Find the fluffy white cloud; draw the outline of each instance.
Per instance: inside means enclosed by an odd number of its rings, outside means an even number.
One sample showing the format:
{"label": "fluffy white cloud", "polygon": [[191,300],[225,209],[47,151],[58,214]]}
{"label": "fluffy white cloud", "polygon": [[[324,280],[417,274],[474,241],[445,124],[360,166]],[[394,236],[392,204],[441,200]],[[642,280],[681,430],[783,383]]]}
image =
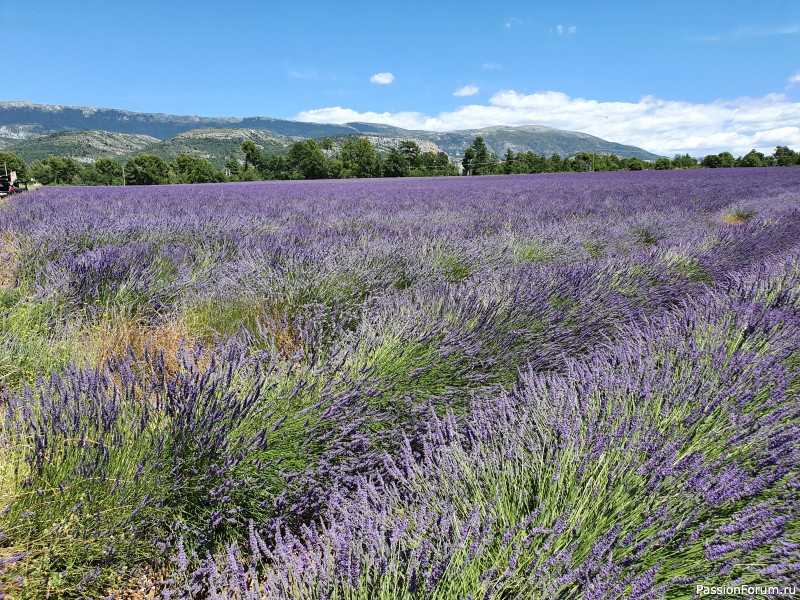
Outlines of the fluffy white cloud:
{"label": "fluffy white cloud", "polygon": [[395,79],[394,75],[390,72],[382,72],[374,74],[370,78],[370,82],[374,84],[378,84],[383,85],[391,84]]}
{"label": "fluffy white cloud", "polygon": [[370,112],[360,112],[350,109],[338,106],[304,111],[293,117],[294,120],[318,123],[335,123],[340,124],[350,122],[361,122],[380,123],[410,129],[423,129],[434,130],[434,126],[427,126],[434,121],[422,113],[414,112],[385,113]]}
{"label": "fluffy white cloud", "polygon": [[800,72],[797,73],[788,78],[787,85],[787,89],[799,83],[800,83]]}
{"label": "fluffy white cloud", "polygon": [[472,85],[467,85],[456,90],[452,95],[460,97],[471,96],[476,95],[480,91],[479,87]]}
{"label": "fluffy white cloud", "polygon": [[595,135],[611,141],[635,145],[660,154],[688,153],[697,156],[725,150],[742,154],[753,148],[771,153],[778,144],[800,149],[800,102],[793,102],[784,94],[772,94],[758,98],[743,98],[700,103],[665,100],[646,95],[637,102],[602,102],[551,91],[524,94],[511,90],[497,93],[489,99],[488,104],[471,104],[433,117],[417,112],[383,113],[367,112],[363,113],[340,107],[326,108],[302,112],[293,118],[303,121],[341,123],[349,121],[366,121],[389,124],[405,128],[445,131],[500,125],[543,125]]}
{"label": "fluffy white cloud", "polygon": [[559,23],[556,27],[556,32],[560,35],[565,33],[572,34],[576,33],[578,27],[573,25],[565,27]]}

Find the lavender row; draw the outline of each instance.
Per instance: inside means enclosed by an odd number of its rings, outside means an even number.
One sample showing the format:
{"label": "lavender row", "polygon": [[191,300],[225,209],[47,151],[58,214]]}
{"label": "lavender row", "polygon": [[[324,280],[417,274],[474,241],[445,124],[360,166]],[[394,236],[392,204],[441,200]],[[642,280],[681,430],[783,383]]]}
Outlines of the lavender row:
{"label": "lavender row", "polygon": [[791,586],[800,566],[798,478],[800,419],[797,349],[800,338],[800,264],[796,255],[784,262],[740,274],[726,292],[708,292],[663,316],[629,328],[625,340],[599,350],[583,361],[569,360],[564,375],[527,372],[509,393],[475,398],[468,419],[429,411],[425,429],[403,439],[402,451],[385,457],[383,471],[363,473],[354,491],[336,490],[318,527],[260,529],[251,523],[248,541],[194,568],[182,545],[174,556],[176,571],[167,587],[184,598],[207,592],[210,597],[228,597],[232,589],[243,598],[545,598],[690,597],[698,583],[724,581],[731,585],[769,584]]}
{"label": "lavender row", "polygon": [[[44,190],[0,212],[14,284],[3,289],[3,338],[24,357],[28,340],[90,334],[118,311],[147,332],[180,320],[187,335],[176,348],[122,346],[101,362],[78,353],[72,366],[40,369],[38,385],[7,389],[0,440],[11,492],[3,510],[0,544],[33,582],[37,568],[58,571],[61,585],[76,592],[121,586],[144,566],[171,572],[165,585],[188,595],[214,587],[223,596],[245,586],[254,597],[451,597],[577,597],[584,593],[661,597],[694,577],[788,578],[797,561],[796,452],[797,312],[800,170],[750,170],[743,172],[663,173],[452,179],[447,181],[331,182],[126,189]],[[749,543],[734,544],[714,528],[723,526]],[[756,519],[771,525],[755,540]],[[756,561],[772,570],[741,570]]]}

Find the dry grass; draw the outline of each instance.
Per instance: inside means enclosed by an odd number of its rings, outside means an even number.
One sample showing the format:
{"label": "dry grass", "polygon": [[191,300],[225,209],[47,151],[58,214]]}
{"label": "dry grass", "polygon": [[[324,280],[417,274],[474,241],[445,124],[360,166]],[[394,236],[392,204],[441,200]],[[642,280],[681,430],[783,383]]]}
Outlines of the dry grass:
{"label": "dry grass", "polygon": [[302,349],[302,341],[295,320],[289,316],[274,309],[271,314],[267,314],[269,321],[268,321],[273,343],[277,352],[285,359],[289,359]]}
{"label": "dry grass", "polygon": [[0,289],[7,289],[13,286],[20,264],[20,257],[21,251],[19,246],[15,240],[6,234],[0,235]]}
{"label": "dry grass", "polygon": [[740,209],[727,212],[722,216],[722,222],[726,224],[738,226],[743,224],[755,215],[755,211]]}
{"label": "dry grass", "polygon": [[150,568],[145,567],[138,576],[132,577],[118,589],[114,590],[110,589],[106,590],[107,596],[113,597],[119,600],[149,600],[160,597],[159,590],[163,588],[164,582],[168,577],[167,572],[159,573]]}
{"label": "dry grass", "polygon": [[278,355],[288,360],[302,349],[301,334],[297,320],[292,312],[283,306],[265,304],[264,300],[256,297],[246,297],[240,299],[223,302],[206,300],[185,311],[183,318],[187,325],[188,332],[210,345],[229,339],[244,329],[252,335],[257,345],[271,346]]}
{"label": "dry grass", "polygon": [[[114,313],[105,317],[93,328],[90,345],[90,360],[101,369],[110,365],[113,359],[130,354],[139,362],[146,363],[147,356],[153,357],[163,353],[165,375],[175,375],[181,368],[181,356],[186,352],[192,353],[197,347],[196,341],[191,337],[187,326],[181,319],[172,318],[153,324],[141,318],[133,317],[124,313]],[[210,362],[206,353],[199,358],[201,371],[207,369]]]}

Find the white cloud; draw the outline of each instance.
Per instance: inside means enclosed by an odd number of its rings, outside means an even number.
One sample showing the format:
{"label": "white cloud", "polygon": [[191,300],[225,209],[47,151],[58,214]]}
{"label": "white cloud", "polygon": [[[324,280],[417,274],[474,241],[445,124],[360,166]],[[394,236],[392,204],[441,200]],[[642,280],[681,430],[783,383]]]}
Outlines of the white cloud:
{"label": "white cloud", "polygon": [[308,110],[299,113],[292,119],[305,122],[326,123],[345,123],[354,121],[386,124],[409,129],[435,129],[426,125],[434,121],[419,112],[379,113],[370,111],[360,112],[350,109],[337,106],[325,108]]}
{"label": "white cloud", "polygon": [[799,83],[800,83],[800,72],[798,72],[788,78],[787,83],[786,89],[788,89]]}
{"label": "white cloud", "polygon": [[293,118],[302,121],[341,123],[351,121],[364,121],[389,124],[410,129],[445,131],[500,125],[541,125],[592,134],[611,141],[635,145],[660,154],[687,153],[698,156],[727,150],[735,154],[743,154],[753,148],[771,153],[778,144],[800,149],[800,102],[793,102],[784,94],[772,94],[758,98],[742,98],[701,103],[667,100],[646,96],[635,102],[604,102],[588,99],[571,97],[554,90],[529,94],[507,90],[494,94],[486,104],[472,104],[433,116],[417,112],[382,113],[362,112],[340,107],[304,111]]}
{"label": "white cloud", "polygon": [[564,33],[571,34],[575,34],[577,30],[577,26],[573,25],[566,27],[559,23],[556,27],[556,31],[558,35],[563,35]]}
{"label": "white cloud", "polygon": [[378,84],[383,85],[391,84],[395,79],[394,75],[390,72],[380,72],[375,74],[370,77],[370,82],[374,84]]}
{"label": "white cloud", "polygon": [[479,87],[472,85],[467,85],[454,91],[452,95],[460,97],[471,96],[478,94],[480,90]]}
{"label": "white cloud", "polygon": [[556,28],[557,32],[559,35],[563,34],[564,30],[564,29],[563,25],[559,24]]}
{"label": "white cloud", "polygon": [[800,34],[800,25],[794,24],[768,28],[766,27],[741,27],[734,32],[733,36],[737,38],[762,37],[767,37],[789,35],[795,35]]}
{"label": "white cloud", "polygon": [[574,26],[569,26],[568,31],[569,34],[573,34],[576,33],[577,29],[577,27],[573,25]]}
{"label": "white cloud", "polygon": [[506,28],[510,28],[517,25],[521,24],[523,22],[519,19],[514,17],[511,17],[505,22],[504,27]]}

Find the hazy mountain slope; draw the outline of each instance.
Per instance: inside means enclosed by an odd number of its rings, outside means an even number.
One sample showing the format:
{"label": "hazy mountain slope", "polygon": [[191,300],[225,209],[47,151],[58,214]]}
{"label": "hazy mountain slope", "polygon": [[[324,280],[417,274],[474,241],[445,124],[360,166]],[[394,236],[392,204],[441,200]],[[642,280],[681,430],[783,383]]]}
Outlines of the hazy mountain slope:
{"label": "hazy mountain slope", "polygon": [[4,130],[10,134],[27,138],[44,133],[72,130],[99,130],[146,135],[164,140],[186,131],[213,128],[244,128],[266,130],[285,136],[319,137],[358,132],[354,128],[343,125],[316,124],[254,116],[245,118],[184,116],[158,113],[140,113],[115,109],[88,107],[73,107],[57,105],[42,105],[23,102],[0,102],[0,137],[9,137]]}
{"label": "hazy mountain slope", "polygon": [[413,133],[420,133],[403,130],[399,130],[405,132],[407,135],[391,136],[383,134],[379,135],[375,135],[367,133],[359,134],[352,134],[329,137],[333,151],[339,151],[347,140],[354,138],[367,138],[375,148],[377,152],[384,155],[389,153],[391,150],[399,148],[401,142],[406,141],[411,141],[416,142],[422,152],[431,152],[435,153],[441,150],[436,144],[420,136],[410,135]]}
{"label": "hazy mountain slope", "polygon": [[[285,147],[283,138],[316,138],[349,135],[363,135],[391,138],[424,140],[433,144],[453,157],[460,157],[477,135],[482,135],[490,150],[502,156],[509,147],[516,152],[531,151],[544,155],[559,154],[566,157],[581,151],[612,152],[621,156],[635,156],[649,161],[658,156],[637,147],[612,142],[583,133],[560,130],[544,126],[494,127],[447,132],[407,130],[389,125],[355,122],[340,125],[309,123],[263,117],[232,118],[228,117],[209,118],[205,117],[143,113],[101,108],[40,105],[23,102],[0,102],[0,143],[14,143],[47,133],[81,130],[95,130],[151,136],[160,140],[168,140],[189,131],[226,129],[239,130],[256,130],[271,133],[275,139],[271,141],[265,139],[263,149],[270,151],[270,144]],[[168,157],[184,151],[202,156],[204,152],[214,156],[213,161],[218,162],[220,156],[230,154],[228,143],[236,139],[236,134],[228,140],[223,134],[203,133],[162,147],[154,146],[154,152]]]}
{"label": "hazy mountain slope", "polygon": [[636,147],[612,142],[584,133],[561,130],[544,126],[527,125],[518,127],[500,126],[450,132],[414,132],[414,134],[436,144],[451,156],[463,156],[464,149],[472,143],[476,136],[482,136],[488,148],[502,158],[508,148],[515,152],[528,151],[547,156],[558,154],[564,157],[583,151],[615,154],[626,157],[634,156],[646,160],[656,160],[657,155]]}
{"label": "hazy mountain slope", "polygon": [[149,136],[90,130],[91,131],[60,132],[17,142],[8,148],[29,163],[53,155],[73,158],[83,163],[90,163],[100,158],[106,157],[119,159],[139,152],[158,140]]}
{"label": "hazy mountain slope", "polygon": [[266,131],[251,129],[239,129],[218,128],[214,129],[197,129],[182,133],[163,141],[155,141],[141,151],[158,155],[168,161],[172,160],[181,153],[185,153],[204,158],[210,161],[216,166],[221,168],[232,153],[239,159],[243,161],[244,155],[241,149],[242,143],[246,140],[250,140],[265,153],[283,153],[295,142],[304,138],[283,136]]}

